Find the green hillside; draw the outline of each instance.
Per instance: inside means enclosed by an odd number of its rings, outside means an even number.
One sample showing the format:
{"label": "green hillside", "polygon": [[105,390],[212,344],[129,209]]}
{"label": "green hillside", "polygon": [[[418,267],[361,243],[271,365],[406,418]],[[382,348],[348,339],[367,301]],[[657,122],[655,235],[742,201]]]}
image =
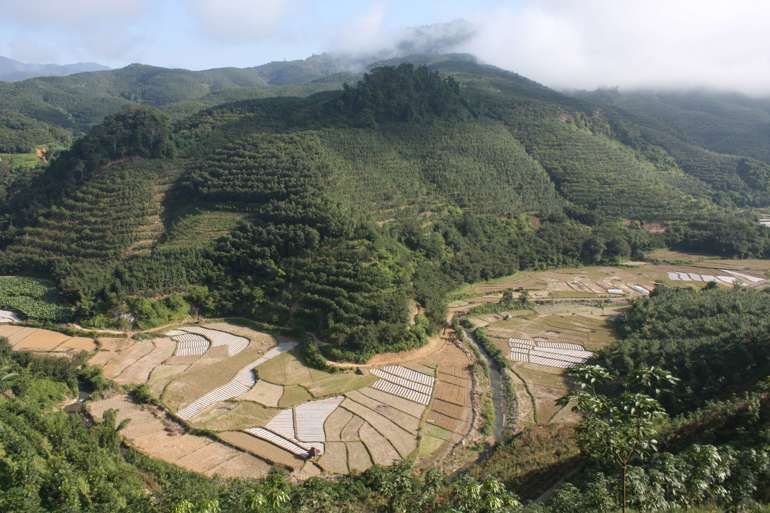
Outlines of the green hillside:
{"label": "green hillside", "polygon": [[[523,269],[577,263],[612,262],[664,244],[734,256],[762,256],[770,253],[770,239],[751,218],[727,207],[749,201],[740,186],[751,173],[701,179],[685,172],[663,145],[657,145],[631,119],[560,94],[514,74],[462,59],[433,63],[438,71],[406,64],[376,69],[355,85],[302,97],[247,99],[208,108],[173,123],[159,111],[131,108],[111,116],[55,159],[43,173],[5,174],[6,203],[0,212],[2,268],[14,273],[51,275],[84,322],[105,323],[104,314],[131,310],[131,297],[184,294],[210,314],[238,314],[313,333],[328,343],[327,352],[341,358],[360,359],[377,351],[421,344],[430,329],[444,321],[445,293],[460,283],[496,277]],[[427,317],[414,327],[408,326],[408,303],[416,297]],[[638,221],[664,222],[672,227],[666,237],[647,234]],[[182,96],[168,91],[151,94],[159,104]],[[225,72],[229,85],[243,79],[239,73]],[[703,225],[721,226],[717,241]]]}
{"label": "green hillside", "polygon": [[203,108],[238,99],[288,95],[300,95],[341,86],[341,81],[312,83],[308,80],[278,80],[274,86],[264,79],[257,68],[227,68],[199,71],[160,68],[136,63],[121,69],[77,74],[64,77],[51,77],[37,78],[11,83],[0,83],[0,128],[0,151],[27,151],[37,145],[48,145],[68,141],[72,135],[81,135],[110,115],[129,105],[147,105],[165,109],[180,118]]}
{"label": "green hillside", "polygon": [[[456,427],[446,453],[434,456],[456,472],[411,467],[413,452],[403,462],[326,479],[290,480],[278,467],[263,480],[209,478],[147,457],[122,439],[113,409],[99,422],[59,410],[80,407],[84,391],[100,398],[126,392],[132,402],[154,402],[147,386],[118,386],[80,357],[54,358],[16,351],[0,336],[0,511],[201,513],[308,512],[543,513],[645,511],[768,513],[770,472],[770,294],[764,283],[749,288],[700,283],[698,289],[659,287],[625,305],[601,303],[607,286],[588,265],[615,266],[625,284],[644,283],[636,262],[653,249],[668,248],[736,258],[770,258],[770,231],[758,224],[755,213],[770,206],[766,161],[702,144],[664,122],[591,97],[571,98],[520,76],[458,56],[420,56],[421,67],[396,59],[343,86],[334,83],[350,78],[323,57],[244,70],[185,71],[133,66],[120,70],[0,85],[14,115],[0,125],[16,152],[44,143],[68,145],[44,165],[27,156],[0,162],[0,307],[10,308],[32,324],[75,322],[87,328],[159,331],[134,333],[136,345],[122,353],[124,342],[100,340],[102,357],[114,346],[114,367],[137,364],[169,323],[214,318],[299,341],[286,374],[311,366],[333,370],[325,359],[363,363],[379,353],[426,347],[434,352],[403,363],[435,374],[428,405],[413,421],[439,432],[439,401],[468,413],[470,432]],[[541,312],[554,319],[539,330],[554,342],[571,333],[616,340],[570,371],[509,362],[490,338],[477,347],[462,312],[447,323],[451,292],[473,312],[493,312],[501,327]],[[523,288],[504,290],[500,302],[479,305],[456,291],[471,282],[488,301],[500,290],[490,280],[530,270],[514,278],[570,289],[581,310],[556,294],[547,299]],[[164,404],[135,405],[157,418],[161,439],[175,445],[188,426],[165,416]],[[502,411],[503,433],[482,437]],[[221,359],[211,353],[199,367],[207,373]],[[385,404],[366,403],[378,417],[388,420]],[[189,430],[209,445],[217,433]],[[309,475],[322,472],[311,459],[302,467]],[[529,373],[542,372],[543,381],[528,385]],[[538,401],[554,412],[542,417]],[[496,355],[486,365],[480,350]]]}
{"label": "green hillside", "polygon": [[715,93],[696,93],[688,94],[596,92],[582,97],[610,107],[609,115],[619,138],[629,145],[640,148],[653,145],[665,150],[682,170],[706,185],[711,191],[712,198],[721,204],[744,206],[766,206],[770,201],[770,157],[766,143],[770,120],[768,101],[733,95],[722,95]]}
{"label": "green hillside", "polygon": [[750,97],[741,94],[704,90],[663,92],[656,91],[604,91],[595,93],[595,97],[636,115],[650,118],[673,128],[692,143],[719,153],[739,155],[770,162],[770,150],[767,145],[767,141],[770,136],[770,100],[766,97]]}

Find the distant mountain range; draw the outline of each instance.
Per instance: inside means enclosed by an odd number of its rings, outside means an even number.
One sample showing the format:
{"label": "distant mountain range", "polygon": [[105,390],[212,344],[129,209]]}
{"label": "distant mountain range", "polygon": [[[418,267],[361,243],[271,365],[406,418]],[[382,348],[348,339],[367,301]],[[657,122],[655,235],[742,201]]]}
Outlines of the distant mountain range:
{"label": "distant mountain range", "polygon": [[0,81],[5,81],[10,82],[23,80],[36,77],[49,76],[64,76],[84,72],[101,71],[108,70],[108,67],[97,63],[78,63],[61,65],[55,64],[46,64],[26,63],[14,60],[6,57],[0,56]]}

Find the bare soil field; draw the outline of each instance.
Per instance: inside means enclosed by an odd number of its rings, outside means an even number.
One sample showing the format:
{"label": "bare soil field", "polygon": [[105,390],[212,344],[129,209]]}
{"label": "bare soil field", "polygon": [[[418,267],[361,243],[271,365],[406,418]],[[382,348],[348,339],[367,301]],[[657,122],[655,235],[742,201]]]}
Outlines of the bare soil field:
{"label": "bare soil field", "polygon": [[89,411],[97,420],[102,418],[105,411],[113,409],[118,412],[118,423],[130,418],[129,423],[121,433],[127,442],[139,450],[150,456],[170,461],[186,469],[208,475],[219,475],[223,477],[254,478],[264,477],[270,471],[270,464],[249,454],[204,437],[183,433],[180,427],[172,422],[163,411],[154,407],[137,405],[124,396],[118,396],[89,403]]}
{"label": "bare soil field", "polygon": [[83,351],[90,352],[96,350],[96,344],[92,339],[84,337],[74,337],[61,333],[49,330],[18,326],[10,324],[0,324],[0,337],[7,338],[14,350],[57,356],[73,355]]}

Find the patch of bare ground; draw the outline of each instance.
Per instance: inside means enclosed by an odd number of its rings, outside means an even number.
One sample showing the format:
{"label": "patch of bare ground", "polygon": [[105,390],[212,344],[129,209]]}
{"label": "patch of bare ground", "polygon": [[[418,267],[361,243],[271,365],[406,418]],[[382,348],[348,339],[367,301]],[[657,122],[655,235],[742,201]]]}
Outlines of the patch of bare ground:
{"label": "patch of bare ground", "polygon": [[351,414],[351,418],[346,424],[341,431],[340,437],[340,441],[354,441],[359,440],[359,434],[360,428],[365,424],[364,420],[360,417],[356,415]]}
{"label": "patch of bare ground", "polygon": [[391,353],[381,353],[374,356],[364,364],[358,364],[343,362],[334,362],[330,361],[329,364],[339,368],[376,367],[394,364],[403,364],[414,361],[420,360],[441,351],[448,343],[448,339],[443,336],[436,335],[429,338],[425,345],[415,349],[407,351]]}
{"label": "patch of bare ground", "polygon": [[296,457],[291,453],[279,447],[245,432],[241,431],[226,431],[218,434],[218,437],[229,444],[251,454],[257,455],[271,463],[286,467],[293,470],[297,470],[304,465],[304,461]]}
{"label": "patch of bare ground", "polygon": [[82,351],[89,352],[96,350],[96,344],[92,339],[84,337],[72,337],[66,334],[49,330],[4,324],[0,324],[0,337],[7,338],[14,350],[30,352],[54,356],[65,356],[77,354]]}
{"label": "patch of bare ground", "polygon": [[348,442],[346,444],[348,460],[348,467],[350,472],[362,472],[371,467],[373,463],[363,442]]}
{"label": "patch of bare ground", "polygon": [[410,415],[390,406],[355,391],[346,394],[350,399],[369,408],[370,409],[386,417],[411,433],[416,435],[419,428],[420,418]]}
{"label": "patch of bare ground", "polygon": [[267,382],[263,380],[258,380],[254,387],[250,390],[236,399],[240,401],[249,401],[256,402],[268,407],[278,407],[279,402],[284,392],[284,387]]}
{"label": "patch of bare ground", "polygon": [[208,475],[237,478],[260,478],[266,476],[272,466],[267,462],[252,455],[208,438],[185,433],[183,427],[173,421],[159,408],[148,405],[138,405],[130,401],[127,396],[119,395],[110,398],[88,403],[87,408],[90,413],[97,421],[101,419],[106,411],[112,409],[116,410],[118,423],[130,418],[129,423],[121,432],[126,443],[149,456],[158,458],[186,469]]}
{"label": "patch of bare ground", "polygon": [[410,433],[405,429],[386,417],[367,407],[348,398],[344,400],[341,406],[362,418],[389,441],[403,459],[408,456],[416,449],[416,439],[414,435]]}
{"label": "patch of bare ground", "polygon": [[342,441],[342,432],[345,427],[353,417],[353,414],[341,408],[337,408],[326,420],[324,426],[326,441]]}
{"label": "patch of bare ground", "polygon": [[190,364],[176,365],[163,364],[156,367],[149,376],[148,385],[153,394],[157,397],[161,397],[167,384],[177,376],[186,370]]}
{"label": "patch of bare ground", "polygon": [[[125,369],[154,350],[155,348],[154,344],[149,340],[140,342],[131,340],[127,340],[122,346],[111,354],[103,364],[103,372],[106,377],[113,379],[120,375]],[[99,353],[92,359],[92,363],[96,361],[95,359],[100,356]]]}
{"label": "patch of bare ground", "polygon": [[127,367],[118,375],[114,377],[115,381],[120,384],[143,384],[148,382],[151,374],[156,368],[173,355],[176,345],[174,341],[168,338],[158,338],[146,342],[154,346],[153,350]]}
{"label": "patch of bare ground", "polygon": [[454,332],[449,330],[451,343],[446,346],[442,352],[434,354],[422,361],[423,365],[434,368],[436,380],[432,400],[424,417],[425,423],[420,435],[428,438],[422,442],[425,453],[418,463],[419,468],[439,467],[447,471],[457,470],[476,457],[476,453],[469,452],[467,448],[488,438],[480,432],[481,424],[481,398],[483,393],[473,372],[474,355],[454,336]]}
{"label": "patch of bare ground", "polygon": [[398,452],[393,447],[385,437],[384,437],[368,423],[364,423],[359,430],[360,439],[363,443],[368,451],[374,463],[384,466],[390,465],[400,459]]}
{"label": "patch of bare ground", "polygon": [[349,469],[347,463],[347,448],[345,442],[327,442],[325,446],[324,454],[318,459],[318,464],[325,472],[332,474],[347,474]]}
{"label": "patch of bare ground", "polygon": [[252,401],[228,401],[218,403],[194,418],[194,426],[213,431],[228,431],[244,429],[258,425],[263,425],[278,413],[278,409],[268,408]]}

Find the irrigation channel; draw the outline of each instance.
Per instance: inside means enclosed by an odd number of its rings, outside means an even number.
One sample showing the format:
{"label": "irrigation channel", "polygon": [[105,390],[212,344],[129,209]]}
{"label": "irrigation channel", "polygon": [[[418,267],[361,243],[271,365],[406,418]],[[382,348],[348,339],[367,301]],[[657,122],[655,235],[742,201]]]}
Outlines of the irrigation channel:
{"label": "irrigation channel", "polygon": [[489,370],[490,385],[495,416],[494,417],[494,437],[496,442],[500,442],[503,440],[506,421],[507,401],[501,371],[482,345],[478,344],[473,334],[464,328],[461,328],[467,340],[473,345],[484,360],[486,366]]}

